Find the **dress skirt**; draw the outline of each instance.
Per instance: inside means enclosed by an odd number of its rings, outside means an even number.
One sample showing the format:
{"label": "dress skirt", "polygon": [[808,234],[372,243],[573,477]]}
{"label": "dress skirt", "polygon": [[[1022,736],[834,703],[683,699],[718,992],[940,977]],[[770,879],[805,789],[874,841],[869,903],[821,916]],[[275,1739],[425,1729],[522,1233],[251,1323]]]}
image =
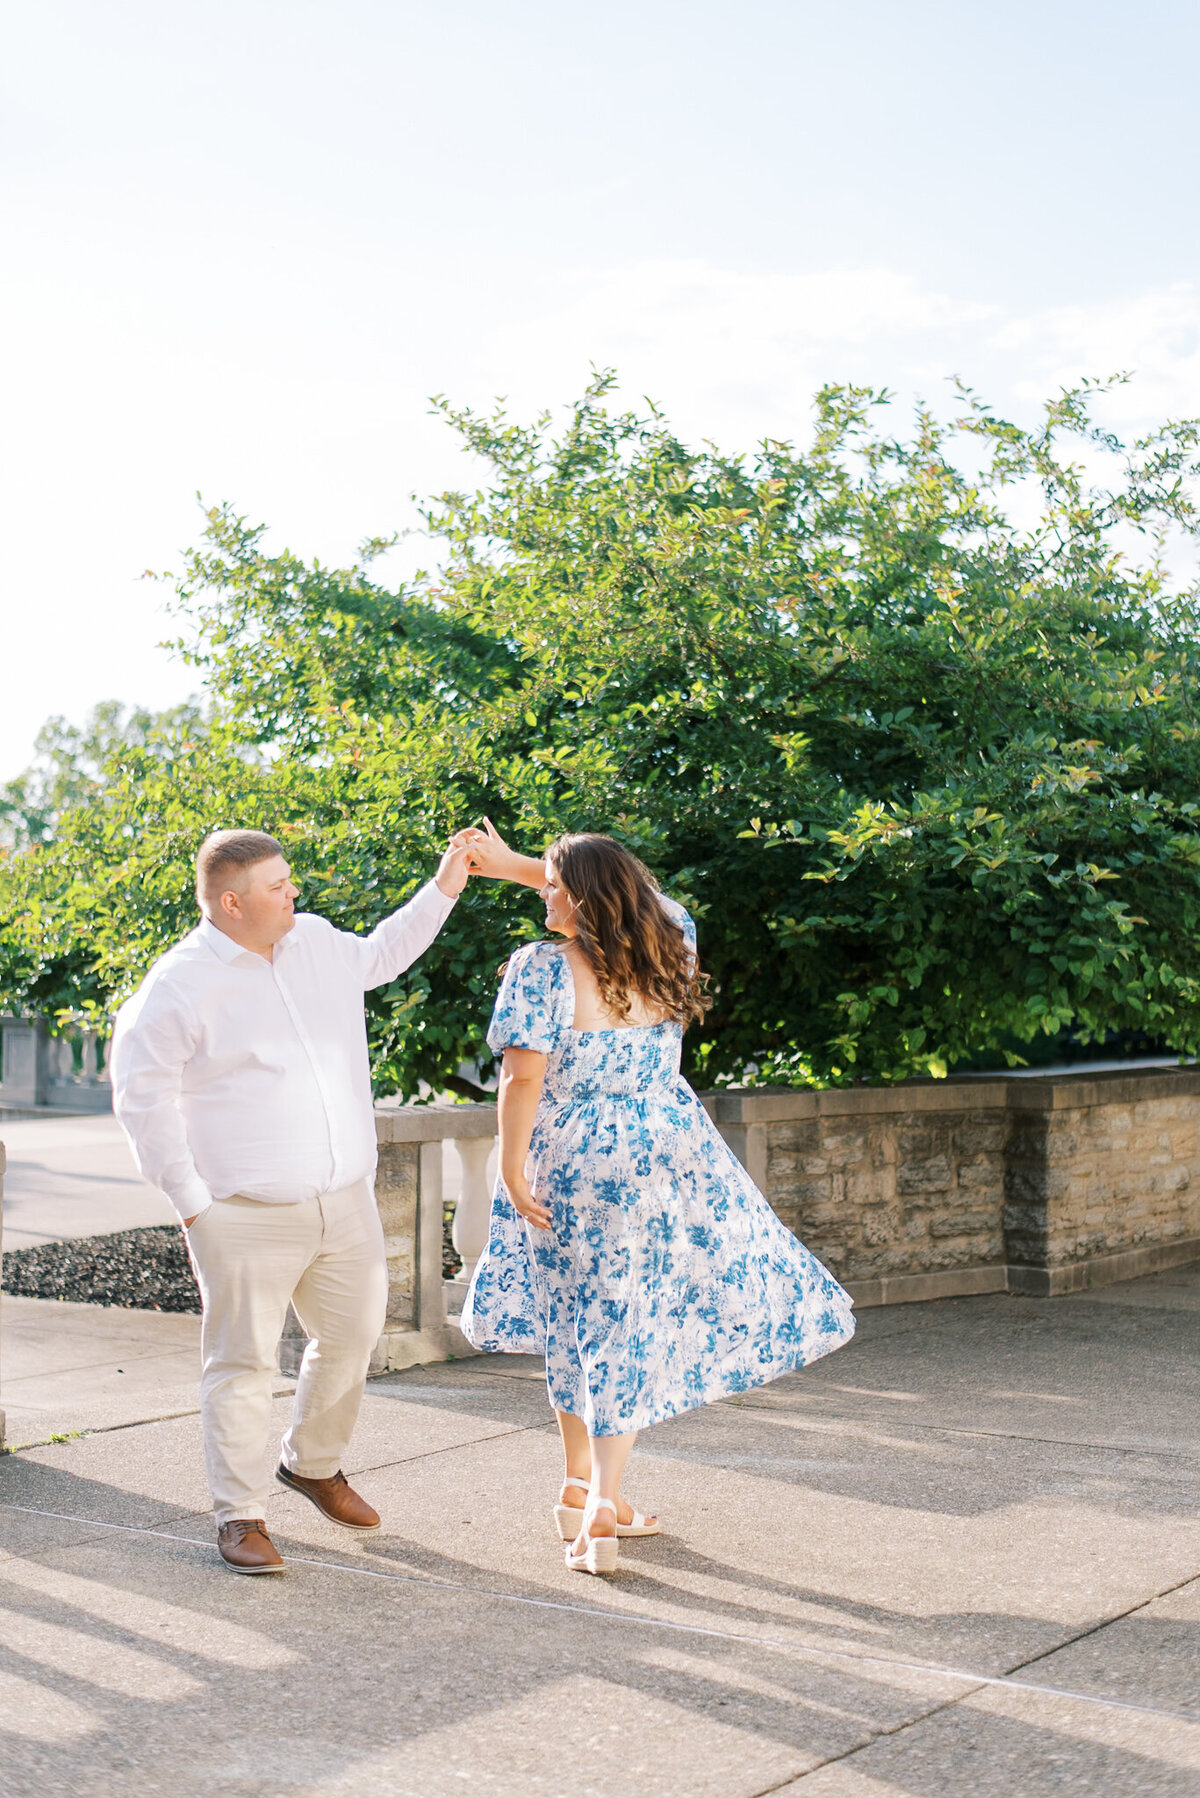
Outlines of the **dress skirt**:
{"label": "dress skirt", "polygon": [[547,1075],[529,1154],[532,1187],[551,1212],[551,1229],[541,1231],[520,1218],[499,1181],[493,1199],[488,1242],[471,1282],[462,1317],[464,1335],[478,1350],[543,1354],[551,1406],[579,1417],[596,1437],[639,1430],[700,1405],[757,1387],[839,1348],[854,1334],[852,1300],[830,1273],[778,1219],[678,1072],[682,1033],[676,1024],[588,1031],[570,1029],[573,995],[556,990],[565,960],[556,945],[540,944],[518,952],[510,964],[489,1039],[495,1048],[514,1041],[547,1054]]}

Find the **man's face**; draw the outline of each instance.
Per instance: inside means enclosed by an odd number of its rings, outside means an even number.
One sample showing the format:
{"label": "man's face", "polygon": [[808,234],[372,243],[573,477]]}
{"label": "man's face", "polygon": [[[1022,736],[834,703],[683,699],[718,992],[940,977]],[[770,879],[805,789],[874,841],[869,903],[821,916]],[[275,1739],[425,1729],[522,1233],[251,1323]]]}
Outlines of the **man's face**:
{"label": "man's face", "polygon": [[249,939],[264,947],[274,944],[290,931],[294,922],[294,902],[300,891],[291,879],[289,866],[281,855],[253,864],[246,872],[243,889],[225,896],[226,906],[231,898],[236,901],[236,911],[230,908],[230,914],[238,923]]}

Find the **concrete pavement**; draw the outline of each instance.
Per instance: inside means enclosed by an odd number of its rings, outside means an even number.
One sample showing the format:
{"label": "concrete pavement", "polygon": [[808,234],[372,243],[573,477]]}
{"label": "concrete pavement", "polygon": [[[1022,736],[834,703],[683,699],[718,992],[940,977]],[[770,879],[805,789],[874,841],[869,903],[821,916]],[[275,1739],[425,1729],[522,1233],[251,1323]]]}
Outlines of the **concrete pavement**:
{"label": "concrete pavement", "polygon": [[237,1580],[215,1558],[194,1414],[103,1430],[0,1460],[0,1776],[10,1797],[49,1793],[438,1798],[463,1791],[554,1798],[942,1798],[1074,1794],[1194,1798],[1200,1787],[1200,1269],[1062,1299],[977,1298],[864,1312],[854,1344],[809,1371],[647,1432],[631,1463],[630,1496],[665,1515],[662,1537],[623,1545],[620,1572],[608,1582],[566,1573],[549,1517],[559,1462],[537,1363],[489,1356],[372,1381],[347,1470],[386,1516],[379,1537],[352,1539],[281,1488],[268,1520],[292,1565],[279,1580]]}
{"label": "concrete pavement", "polygon": [[75,1238],[177,1221],[168,1200],[138,1176],[123,1133],[115,1117],[104,1116],[14,1120],[0,1118],[0,1137],[7,1149],[8,1163],[4,1181],[4,1248],[11,1250],[49,1241]]}
{"label": "concrete pavement", "polygon": [[4,1338],[0,1380],[10,1449],[45,1440],[53,1433],[109,1429],[198,1408],[200,1316],[146,1312],[5,1295],[0,1310]]}
{"label": "concrete pavement", "polygon": [[[40,1243],[178,1222],[167,1199],[138,1175],[124,1134],[114,1116],[14,1120],[0,1116],[0,1139],[7,1147],[8,1163],[4,1181],[4,1247],[11,1250]],[[449,1140],[443,1147],[443,1191],[450,1202],[457,1196],[461,1177],[460,1162]]]}

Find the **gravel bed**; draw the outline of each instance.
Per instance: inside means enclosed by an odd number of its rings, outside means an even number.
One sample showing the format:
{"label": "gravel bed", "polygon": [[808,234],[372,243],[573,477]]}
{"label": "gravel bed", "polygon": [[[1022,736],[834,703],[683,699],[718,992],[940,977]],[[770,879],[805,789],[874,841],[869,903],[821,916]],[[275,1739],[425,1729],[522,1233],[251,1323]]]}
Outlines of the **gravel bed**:
{"label": "gravel bed", "polygon": [[8,1294],[158,1311],[200,1313],[201,1303],[180,1228],[173,1225],[140,1228],[92,1237],[52,1242],[3,1253],[2,1289]]}
{"label": "gravel bed", "polygon": [[[4,1252],[0,1287],[8,1294],[167,1312],[200,1313],[200,1297],[187,1255],[182,1232],[176,1225],[147,1227],[92,1237],[55,1242]],[[443,1277],[452,1278],[461,1264],[449,1240],[453,1211],[449,1207],[444,1215]]]}
{"label": "gravel bed", "polygon": [[454,1204],[447,1204],[443,1210],[443,1225],[442,1248],[443,1279],[453,1279],[462,1268],[462,1262],[454,1248],[452,1240],[452,1229],[454,1214]]}

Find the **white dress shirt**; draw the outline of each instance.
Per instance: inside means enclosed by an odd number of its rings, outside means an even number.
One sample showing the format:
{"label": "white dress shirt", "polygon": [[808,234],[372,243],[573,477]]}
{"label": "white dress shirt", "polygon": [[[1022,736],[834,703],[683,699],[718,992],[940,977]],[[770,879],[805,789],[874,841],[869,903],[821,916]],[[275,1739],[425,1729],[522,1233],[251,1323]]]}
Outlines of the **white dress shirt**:
{"label": "white dress shirt", "polygon": [[118,1012],[110,1056],[114,1106],[143,1176],[164,1192],[182,1219],[198,1214],[216,1200],[239,1194],[267,1202],[295,1203],[372,1176],[377,1156],[363,992],[388,983],[411,965],[432,942],[456,902],[431,882],[365,937],[343,932],[313,914],[299,914],[268,960],[241,947],[207,919],[154,964],[141,986]]}

